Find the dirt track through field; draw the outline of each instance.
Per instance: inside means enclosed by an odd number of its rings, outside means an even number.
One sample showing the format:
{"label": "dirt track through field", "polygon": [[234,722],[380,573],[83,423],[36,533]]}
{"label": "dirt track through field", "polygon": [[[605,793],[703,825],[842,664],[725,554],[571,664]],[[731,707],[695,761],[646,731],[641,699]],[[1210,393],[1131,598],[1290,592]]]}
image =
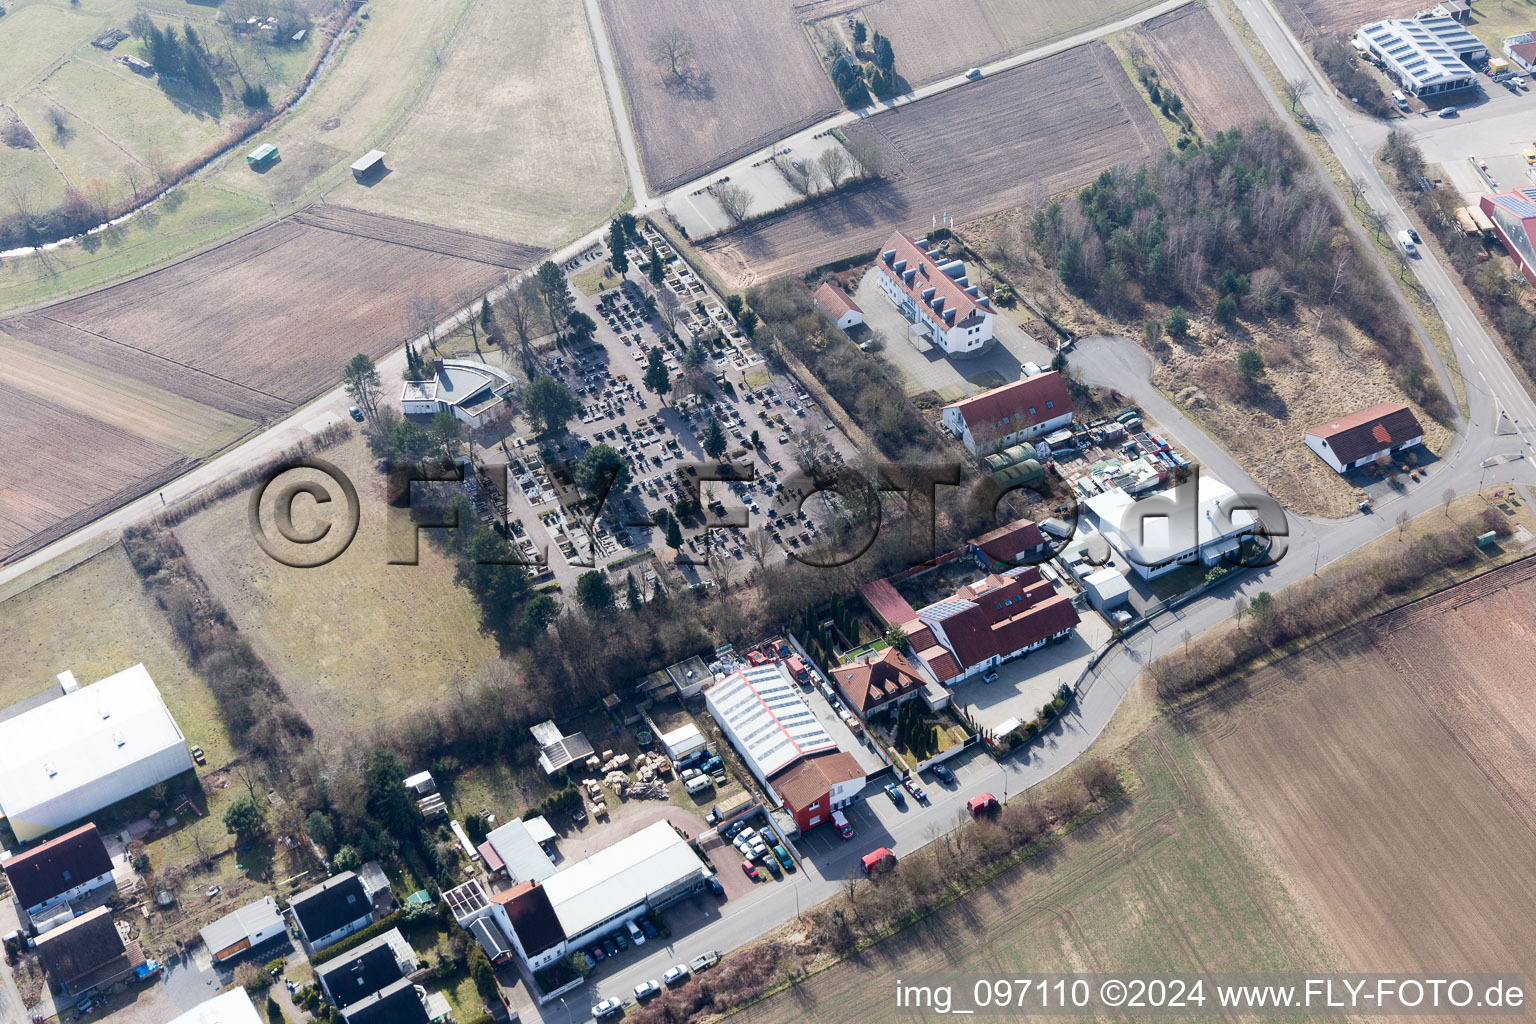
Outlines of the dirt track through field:
{"label": "dirt track through field", "polygon": [[1358,970],[1536,971],[1536,897],[1527,881],[1536,856],[1536,728],[1528,708],[1536,678],[1530,610],[1536,602],[1536,561],[1525,560],[1365,624],[1252,676],[1243,696],[1213,703],[1196,714],[1216,764]]}
{"label": "dirt track through field", "polygon": [[898,228],[921,234],[929,230],[934,216],[947,212],[956,224],[1083,185],[1107,167],[1143,161],[1165,145],[1161,132],[1110,48],[1095,42],[865,120],[848,131],[850,135],[869,134],[882,144],[886,164],[884,180],[823,198],[698,244],[719,274],[736,287],[815,267],[840,257],[873,250]]}
{"label": "dirt track through field", "polygon": [[1199,3],[1192,3],[1146,21],[1137,29],[1165,83],[1173,87],[1198,128],[1207,135],[1272,116],[1274,112],[1207,7]]}

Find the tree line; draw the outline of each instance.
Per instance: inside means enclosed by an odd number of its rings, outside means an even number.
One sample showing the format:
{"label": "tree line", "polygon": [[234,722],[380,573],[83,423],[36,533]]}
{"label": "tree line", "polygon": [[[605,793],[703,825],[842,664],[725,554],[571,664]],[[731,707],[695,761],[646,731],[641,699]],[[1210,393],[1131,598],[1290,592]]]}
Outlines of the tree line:
{"label": "tree line", "polygon": [[1222,316],[1260,319],[1290,317],[1299,303],[1324,326],[1331,317],[1343,318],[1369,338],[1408,395],[1437,420],[1449,415],[1449,408],[1387,283],[1370,257],[1359,250],[1324,187],[1309,168],[1301,151],[1283,132],[1264,122],[1218,134],[1204,147],[1166,153],[1143,165],[1106,171],[1068,203],[1053,202],[1034,213],[1029,224],[1037,250],[1071,291],[1120,315],[1133,315],[1150,298],[1176,307],[1226,303]]}

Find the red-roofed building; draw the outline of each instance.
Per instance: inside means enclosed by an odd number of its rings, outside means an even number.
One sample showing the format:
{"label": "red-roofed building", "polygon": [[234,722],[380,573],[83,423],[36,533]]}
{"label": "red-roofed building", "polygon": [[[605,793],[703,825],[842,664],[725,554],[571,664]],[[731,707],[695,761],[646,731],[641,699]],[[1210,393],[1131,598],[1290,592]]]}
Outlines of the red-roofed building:
{"label": "red-roofed building", "polygon": [[1309,428],[1305,436],[1306,444],[1335,471],[1341,473],[1373,463],[1379,458],[1421,444],[1423,440],[1423,429],[1410,409],[1400,403],[1381,403],[1352,414]]}
{"label": "red-roofed building", "polygon": [[814,301],[839,328],[845,330],[864,322],[863,310],[840,288],[830,281],[822,284],[813,295]]}
{"label": "red-roofed building", "polygon": [[993,573],[959,589],[951,596],[916,611],[912,620],[899,623],[905,631],[914,657],[942,684],[953,685],[1070,634],[1080,620],[1069,597],[1057,594],[1054,587],[1035,566],[1021,566],[999,574]]}
{"label": "red-roofed building", "polygon": [[1536,287],[1536,188],[1519,188],[1512,191],[1481,196],[1478,207],[1493,223],[1495,232],[1511,257],[1515,259],[1528,283]]}
{"label": "red-roofed building", "polygon": [[1022,519],[982,535],[969,543],[972,553],[984,567],[991,568],[999,565],[1004,568],[1027,564],[1038,564],[1051,550],[1038,525],[1027,519]]}
{"label": "red-roofed building", "polygon": [[1029,376],[943,407],[942,424],[960,440],[972,455],[979,457],[1022,442],[1030,442],[1048,433],[1069,425],[1073,419],[1073,404],[1064,382],[1057,372],[1048,372]]}
{"label": "red-roofed building", "polygon": [[863,769],[852,755],[840,750],[803,758],[770,779],[771,787],[794,818],[801,833],[830,820],[833,809],[846,805],[864,788],[866,778]]}
{"label": "red-roofed building", "polygon": [[888,240],[877,261],[880,288],[917,333],[949,355],[975,355],[987,348],[993,339],[993,309],[988,298],[980,295],[978,286],[969,283],[963,261],[932,255],[926,242],[921,242],[902,232],[896,232]]}
{"label": "red-roofed building", "polygon": [[504,935],[511,940],[518,954],[531,970],[537,970],[563,957],[566,952],[566,935],[546,891],[539,883],[528,881],[491,896],[492,915],[500,925]]}
{"label": "red-roofed building", "polygon": [[851,708],[863,717],[921,694],[928,682],[918,668],[896,649],[888,647],[878,655],[868,655],[853,663],[833,669],[831,676]]}

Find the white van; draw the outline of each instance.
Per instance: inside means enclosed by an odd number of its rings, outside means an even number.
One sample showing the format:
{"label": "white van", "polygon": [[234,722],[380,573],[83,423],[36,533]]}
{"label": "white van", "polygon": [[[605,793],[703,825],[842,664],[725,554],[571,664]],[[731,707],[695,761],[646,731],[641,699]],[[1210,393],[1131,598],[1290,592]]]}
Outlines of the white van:
{"label": "white van", "polygon": [[1400,90],[1393,90],[1392,94],[1392,98],[1401,110],[1406,111],[1410,109],[1406,95]]}
{"label": "white van", "polygon": [[633,945],[637,947],[645,945],[646,937],[639,927],[632,920],[626,923],[627,932]]}
{"label": "white van", "polygon": [[1412,234],[1406,228],[1397,234],[1397,240],[1404,252],[1409,255],[1416,255],[1417,248]]}
{"label": "white van", "polygon": [[685,788],[690,795],[695,795],[714,785],[712,778],[710,776],[702,774],[698,774],[685,783]]}
{"label": "white van", "polygon": [[832,822],[839,832],[840,836],[844,839],[851,839],[854,835],[854,830],[846,817],[841,810],[834,810],[831,817]]}

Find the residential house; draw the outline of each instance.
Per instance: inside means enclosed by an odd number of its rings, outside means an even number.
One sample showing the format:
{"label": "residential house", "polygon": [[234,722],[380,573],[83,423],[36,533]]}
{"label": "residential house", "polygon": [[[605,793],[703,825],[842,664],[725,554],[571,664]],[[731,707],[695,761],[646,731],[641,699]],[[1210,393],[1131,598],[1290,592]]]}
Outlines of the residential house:
{"label": "residential house", "polygon": [[95,824],[87,824],[12,857],[3,863],[4,872],[18,906],[34,924],[61,914],[73,917],[69,905],[87,898],[102,889],[113,885],[113,865]]}
{"label": "residential house", "polygon": [[1341,473],[1367,465],[1423,443],[1423,429],[1410,409],[1401,404],[1388,402],[1378,404],[1332,421],[1316,425],[1308,429],[1305,435],[1305,443],[1335,471]]}
{"label": "residential house", "polygon": [[385,932],[333,959],[317,965],[314,970],[316,979],[332,1004],[342,1011],[364,1000],[418,969],[419,963],[413,950],[397,927]]}
{"label": "residential house", "polygon": [[566,936],[545,889],[533,881],[527,881],[492,896],[492,912],[502,934],[509,939],[518,955],[530,970],[539,970],[566,955]]}
{"label": "residential house", "polygon": [[216,962],[223,962],[281,936],[286,930],[274,897],[268,896],[244,906],[218,919],[201,930],[202,941]]}
{"label": "residential house", "polygon": [[1037,564],[1051,557],[1053,550],[1037,524],[1027,519],[1021,519],[981,535],[968,543],[968,548],[983,569],[1001,569]]}
{"label": "residential house", "polygon": [[342,1013],[343,1024],[432,1024],[434,1018],[428,1008],[429,997],[423,987],[412,984],[408,979],[401,978],[382,989],[355,1003]]}
{"label": "residential house", "polygon": [[829,820],[833,811],[847,805],[863,790],[866,780],[864,769],[851,754],[838,750],[805,757],[774,775],[770,781],[773,792],[777,794],[785,809],[795,819],[798,829],[803,833]]}
{"label": "residential house", "polygon": [[995,312],[988,298],[980,295],[978,286],[969,283],[963,261],[947,259],[928,243],[899,231],[892,235],[877,259],[879,287],[908,322],[913,334],[951,356],[970,356],[982,353],[993,341],[993,319]]}
{"label": "residential house", "polygon": [[834,668],[831,673],[834,682],[849,707],[862,717],[895,706],[905,700],[921,695],[929,682],[911,661],[893,646],[876,654],[868,654],[849,664]]}
{"label": "residential house", "polygon": [[314,953],[365,927],[373,921],[373,906],[361,881],[353,871],[338,874],[296,895],[290,902],[290,911],[306,951]]}
{"label": "residential house", "polygon": [[1052,371],[1028,376],[944,407],[941,422],[973,456],[981,457],[1023,442],[1030,442],[1073,423],[1074,407],[1065,383],[1059,373]]}
{"label": "residential house", "polygon": [[118,931],[107,907],[103,906],[38,936],[36,945],[42,965],[55,989],[74,997],[83,996],[98,988],[108,986],[130,974],[145,961],[138,942],[125,943]]}
{"label": "residential house", "polygon": [[816,304],[839,328],[845,331],[854,326],[864,323],[864,315],[862,310],[846,292],[830,281],[822,284],[816,291],[813,297]]}

